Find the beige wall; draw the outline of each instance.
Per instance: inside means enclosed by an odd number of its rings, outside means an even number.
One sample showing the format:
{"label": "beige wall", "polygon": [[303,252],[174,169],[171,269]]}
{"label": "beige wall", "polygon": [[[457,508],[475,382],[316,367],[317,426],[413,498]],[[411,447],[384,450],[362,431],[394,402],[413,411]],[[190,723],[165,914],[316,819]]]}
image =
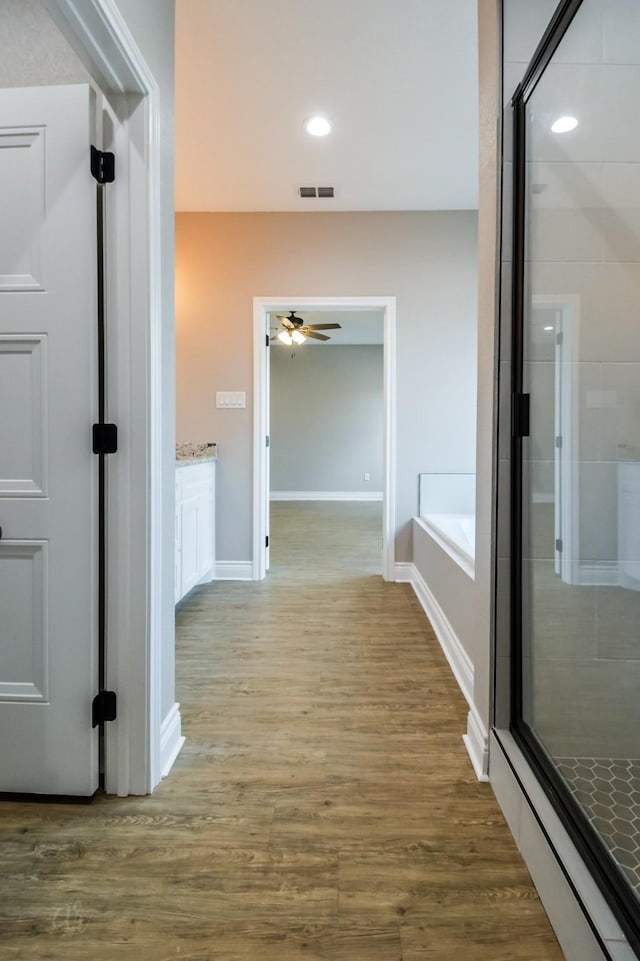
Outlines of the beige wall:
{"label": "beige wall", "polygon": [[[397,296],[397,514],[396,561],[411,561],[411,517],[417,513],[418,474],[423,471],[473,471],[475,462],[477,243],[477,218],[474,211],[455,212],[298,214],[178,214],[176,224],[176,310],[177,436],[179,441],[216,440],[219,444],[217,556],[222,561],[249,561],[252,547],[252,304],[253,296]],[[247,390],[247,410],[215,411],[216,390]]]}

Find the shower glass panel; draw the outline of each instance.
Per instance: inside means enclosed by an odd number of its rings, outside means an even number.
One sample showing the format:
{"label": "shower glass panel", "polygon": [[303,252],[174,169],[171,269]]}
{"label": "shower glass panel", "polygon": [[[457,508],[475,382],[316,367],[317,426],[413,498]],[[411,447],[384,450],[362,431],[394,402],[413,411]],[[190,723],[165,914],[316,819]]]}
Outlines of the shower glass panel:
{"label": "shower glass panel", "polygon": [[522,102],[520,137],[524,173],[522,291],[521,392],[529,395],[529,432],[522,440],[519,467],[520,526],[519,727],[550,773],[587,839],[630,897],[640,899],[640,120],[640,7],[636,4],[584,0],[559,45]]}

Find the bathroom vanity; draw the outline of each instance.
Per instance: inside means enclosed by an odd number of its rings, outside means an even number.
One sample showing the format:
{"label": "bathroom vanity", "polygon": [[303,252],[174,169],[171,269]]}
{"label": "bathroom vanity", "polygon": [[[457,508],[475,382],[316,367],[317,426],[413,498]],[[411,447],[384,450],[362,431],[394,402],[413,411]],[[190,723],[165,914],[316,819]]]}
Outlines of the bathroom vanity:
{"label": "bathroom vanity", "polygon": [[[209,582],[214,579],[215,559],[215,473],[217,456],[214,445],[183,445],[177,449],[175,485],[175,603],[179,601],[196,585]],[[185,451],[185,446],[193,449]]]}

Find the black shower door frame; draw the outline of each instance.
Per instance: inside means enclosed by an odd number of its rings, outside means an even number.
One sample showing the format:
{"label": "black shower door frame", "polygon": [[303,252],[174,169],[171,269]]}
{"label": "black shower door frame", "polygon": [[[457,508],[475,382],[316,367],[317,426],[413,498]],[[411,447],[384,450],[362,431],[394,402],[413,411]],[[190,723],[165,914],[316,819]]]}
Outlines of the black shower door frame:
{"label": "black shower door frame", "polygon": [[559,5],[511,101],[513,129],[513,217],[511,399],[511,587],[511,732],[616,917],[634,950],[640,954],[640,913],[637,900],[601,838],[591,824],[524,715],[523,668],[523,641],[526,629],[524,613],[527,600],[523,570],[523,440],[529,433],[529,398],[524,380],[527,199],[526,168],[527,103],[584,0],[564,0]]}

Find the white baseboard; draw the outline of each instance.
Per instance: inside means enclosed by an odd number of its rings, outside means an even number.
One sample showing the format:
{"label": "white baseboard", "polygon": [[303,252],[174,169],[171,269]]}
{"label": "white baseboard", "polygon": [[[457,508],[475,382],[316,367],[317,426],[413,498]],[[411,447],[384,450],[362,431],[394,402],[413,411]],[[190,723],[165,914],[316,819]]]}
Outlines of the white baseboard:
{"label": "white baseboard", "polygon": [[275,501],[383,501],[383,491],[271,491],[270,496],[270,500]]}
{"label": "white baseboard", "polygon": [[413,563],[400,562],[396,562],[393,567],[394,577],[394,581],[402,583],[413,583],[413,580],[415,568]]}
{"label": "white baseboard", "polygon": [[620,584],[620,576],[619,565],[617,561],[607,561],[598,563],[580,563],[579,570],[580,585],[589,586],[616,586]]}
{"label": "white baseboard", "polygon": [[483,781],[489,781],[488,769],[489,765],[489,737],[475,706],[471,704],[467,719],[467,733],[462,737],[478,780]]}
{"label": "white baseboard", "polygon": [[253,566],[251,562],[235,561],[216,561],[215,566],[215,580],[235,580],[244,581],[253,579]]}
{"label": "white baseboard", "polygon": [[185,741],[185,737],[181,735],[181,717],[179,709],[179,703],[175,702],[162,722],[160,734],[160,769],[162,778],[166,777],[169,773]]}
{"label": "white baseboard", "polygon": [[474,673],[473,665],[445,614],[415,565],[411,565],[412,569],[412,576],[411,581],[414,591],[430,622],[457,681],[469,705],[473,707],[473,695]]}

